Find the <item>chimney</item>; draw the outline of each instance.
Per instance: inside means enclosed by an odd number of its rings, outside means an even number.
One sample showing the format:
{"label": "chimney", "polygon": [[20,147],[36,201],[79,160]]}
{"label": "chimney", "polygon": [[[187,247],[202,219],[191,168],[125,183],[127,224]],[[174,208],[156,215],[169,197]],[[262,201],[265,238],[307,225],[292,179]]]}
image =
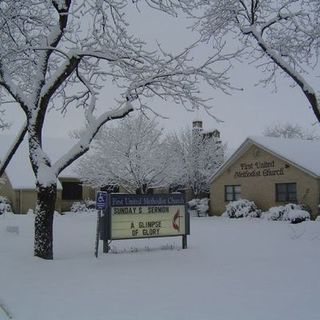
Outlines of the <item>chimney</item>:
{"label": "chimney", "polygon": [[193,129],[198,129],[202,130],[202,121],[200,120],[196,120],[192,122]]}

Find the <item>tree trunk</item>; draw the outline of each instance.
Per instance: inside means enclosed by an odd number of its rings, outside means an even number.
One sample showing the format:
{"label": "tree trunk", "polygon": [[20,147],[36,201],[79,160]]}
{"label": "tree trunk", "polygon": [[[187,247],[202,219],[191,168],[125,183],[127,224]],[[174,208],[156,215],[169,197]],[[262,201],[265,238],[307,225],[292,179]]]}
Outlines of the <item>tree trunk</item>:
{"label": "tree trunk", "polygon": [[41,258],[49,260],[53,260],[53,219],[55,207],[56,198],[57,190],[56,184],[45,187],[43,186],[38,186],[37,203],[36,209],[35,226],[34,251],[34,255]]}

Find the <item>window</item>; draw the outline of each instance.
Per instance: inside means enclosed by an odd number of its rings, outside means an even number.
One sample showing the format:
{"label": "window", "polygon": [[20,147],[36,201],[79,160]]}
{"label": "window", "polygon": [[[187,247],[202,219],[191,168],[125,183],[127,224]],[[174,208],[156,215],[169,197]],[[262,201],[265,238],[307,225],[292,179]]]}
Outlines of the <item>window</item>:
{"label": "window", "polygon": [[225,188],[225,201],[232,201],[239,200],[241,195],[241,186],[239,185],[226,185]]}
{"label": "window", "polygon": [[280,184],[276,184],[276,201],[281,202],[296,202],[297,200],[297,194],[296,187],[296,183],[278,183]]}
{"label": "window", "polygon": [[81,182],[62,182],[62,200],[82,200],[82,185],[79,183]]}

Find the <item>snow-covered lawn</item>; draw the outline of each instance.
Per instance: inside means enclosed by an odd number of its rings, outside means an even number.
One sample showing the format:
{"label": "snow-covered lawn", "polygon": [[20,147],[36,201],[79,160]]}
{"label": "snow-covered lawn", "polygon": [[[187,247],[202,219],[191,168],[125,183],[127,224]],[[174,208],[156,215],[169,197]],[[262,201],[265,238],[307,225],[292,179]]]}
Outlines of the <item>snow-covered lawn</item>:
{"label": "snow-covered lawn", "polygon": [[172,319],[261,320],[320,320],[319,294],[320,290],[320,222],[306,222],[296,225],[280,222],[273,222],[255,219],[251,220],[233,220],[221,218],[191,218],[191,235],[188,239],[188,250],[181,250],[181,238],[170,238],[128,241],[116,241],[112,243],[113,253],[99,255],[98,260],[94,256],[94,247],[96,216],[91,214],[70,214],[63,216],[55,215],[54,261],[45,261],[33,257],[33,215],[24,216],[0,215],[0,302],[16,320],[106,320],[145,319],[168,320]]}

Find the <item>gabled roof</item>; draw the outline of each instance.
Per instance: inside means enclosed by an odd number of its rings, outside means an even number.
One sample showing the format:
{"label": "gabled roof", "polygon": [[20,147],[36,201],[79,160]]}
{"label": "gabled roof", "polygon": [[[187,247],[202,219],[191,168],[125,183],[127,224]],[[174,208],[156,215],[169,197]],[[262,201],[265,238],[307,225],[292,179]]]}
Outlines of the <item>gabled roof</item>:
{"label": "gabled roof", "polygon": [[[35,179],[29,159],[27,139],[26,137],[19,147],[5,171],[6,174],[14,190],[15,189],[35,189]],[[65,153],[70,147],[76,143],[75,140],[59,138],[49,138],[45,137],[43,140],[44,150],[49,156],[53,163]],[[2,160],[10,146],[14,140],[14,136],[4,135],[0,135],[0,161]],[[77,174],[73,172],[74,165],[72,165],[63,170],[59,176],[59,177],[78,178]],[[58,189],[63,189],[59,181],[57,184]]]}
{"label": "gabled roof", "polygon": [[232,164],[237,160],[253,145],[258,147],[289,163],[307,173],[315,177],[320,178],[320,141],[303,140],[299,139],[289,139],[258,136],[249,136],[231,156],[210,179],[211,183],[219,176]]}

